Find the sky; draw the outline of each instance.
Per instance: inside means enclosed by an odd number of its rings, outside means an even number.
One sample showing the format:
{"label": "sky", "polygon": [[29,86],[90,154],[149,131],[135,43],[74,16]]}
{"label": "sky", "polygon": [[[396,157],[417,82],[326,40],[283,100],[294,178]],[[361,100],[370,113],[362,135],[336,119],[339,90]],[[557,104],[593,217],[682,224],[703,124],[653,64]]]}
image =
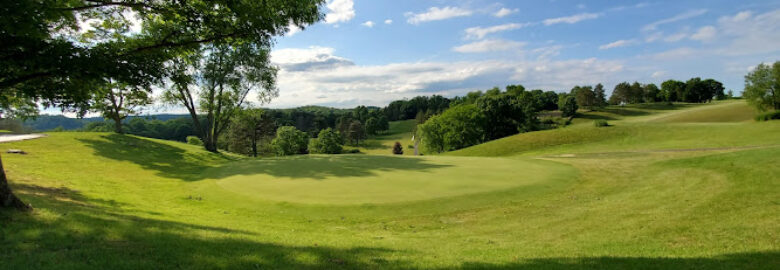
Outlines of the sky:
{"label": "sky", "polygon": [[537,1],[458,0],[453,1],[431,0],[329,0],[324,10],[325,20],[278,38],[272,54],[272,62],[281,68],[277,78],[280,95],[265,107],[282,108],[310,105],[349,107],[360,105],[384,106],[393,100],[435,94],[451,97],[469,92],[520,83],[528,89],[567,91],[576,85],[592,85],[603,83],[609,91],[618,83],[624,81],[659,84],[668,79],[686,80],[692,77],[713,78],[724,83],[727,89],[740,93],[744,86],[744,75],[759,63],[780,60],[780,1],[571,1],[559,0]]}
{"label": "sky", "polygon": [[[434,94],[453,97],[472,91],[521,83],[528,89],[563,92],[577,85],[604,84],[609,93],[621,81],[659,84],[667,79],[686,80],[693,77],[712,78],[724,83],[726,88],[739,95],[744,87],[744,76],[759,63],[780,61],[780,1],[717,0],[697,1],[595,1],[543,0],[530,1],[487,0],[328,0],[323,8],[324,20],[303,29],[293,27],[287,35],[276,38],[271,61],[280,68],[277,78],[279,96],[269,103],[253,105],[274,108],[286,108],[311,105],[351,108],[359,105],[384,106],[394,100]],[[185,109],[157,104],[144,113],[184,113]],[[62,113],[54,107],[43,113]]]}

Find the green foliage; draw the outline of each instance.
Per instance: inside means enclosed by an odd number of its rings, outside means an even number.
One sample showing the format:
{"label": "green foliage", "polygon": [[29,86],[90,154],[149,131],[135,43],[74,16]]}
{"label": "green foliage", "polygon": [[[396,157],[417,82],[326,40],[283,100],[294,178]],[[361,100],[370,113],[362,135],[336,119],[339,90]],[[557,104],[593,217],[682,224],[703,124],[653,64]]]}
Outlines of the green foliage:
{"label": "green foliage", "polygon": [[575,116],[578,109],[577,101],[575,97],[570,95],[563,94],[559,96],[558,106],[562,113],[561,116],[564,117],[571,117]]}
{"label": "green foliage", "polygon": [[399,142],[395,142],[394,147],[393,145],[392,153],[395,155],[403,155],[403,153],[404,153],[402,144]]}
{"label": "green foliage", "polygon": [[273,140],[272,143],[277,155],[282,156],[302,154],[306,154],[309,141],[308,135],[292,126],[282,126],[277,129],[276,136]]}
{"label": "green foliage", "polygon": [[91,108],[92,111],[100,112],[105,119],[114,121],[115,132],[120,133],[124,133],[122,123],[128,116],[140,113],[140,108],[153,102],[149,92],[137,88],[123,83],[110,81],[101,87],[99,87],[94,99],[94,103]]}
{"label": "green foliage", "polygon": [[440,115],[434,116],[423,124],[418,126],[418,130],[417,137],[420,139],[426,153],[439,153],[459,149],[478,144],[484,141],[485,131],[484,129],[485,117],[484,113],[474,105],[460,105],[455,107],[451,108]]}
{"label": "green foliage", "polygon": [[755,118],[756,121],[763,121],[776,120],[780,120],[780,111],[770,111],[772,112],[767,112],[757,115]]}
{"label": "green foliage", "polygon": [[380,124],[377,118],[370,118],[365,121],[365,133],[368,135],[376,135],[381,128]]}
{"label": "green foliage", "polygon": [[484,116],[483,128],[485,132],[484,137],[485,140],[491,140],[515,134],[521,131],[529,131],[537,129],[536,111],[539,111],[537,100],[534,99],[533,95],[527,92],[522,92],[520,96],[516,96],[508,94],[502,94],[488,95],[478,98],[475,103],[476,107],[481,111]]}
{"label": "green foliage", "polygon": [[352,121],[351,121],[347,129],[347,138],[352,144],[353,145],[357,145],[359,144],[361,140],[366,138],[366,133],[364,128],[360,121],[354,120]]}
{"label": "green foliage", "polygon": [[752,105],[756,107],[759,111],[776,110],[780,110],[780,61],[777,61],[771,65],[763,63],[759,64],[754,70],[745,76],[745,89],[742,96]]}
{"label": "green foliage", "polygon": [[270,149],[269,145],[275,134],[276,130],[276,125],[273,119],[265,114],[265,111],[261,109],[241,109],[231,121],[225,134],[224,145],[220,147],[231,152],[257,157],[260,152],[266,152]]}
{"label": "green foliage", "polygon": [[610,126],[607,121],[602,119],[598,119],[593,122],[595,127],[605,127]]}
{"label": "green foliage", "polygon": [[661,85],[661,94],[664,98],[664,101],[671,102],[682,101],[683,94],[685,90],[685,83],[680,81],[672,80],[666,80]]}
{"label": "green foliage", "polygon": [[341,142],[341,135],[336,132],[330,128],[328,128],[320,131],[317,138],[311,139],[308,148],[310,153],[327,154],[340,154],[343,150]]}
{"label": "green foliage", "polygon": [[186,139],[187,143],[191,145],[202,146],[203,146],[203,142],[202,141],[199,137],[195,136],[187,136]]}

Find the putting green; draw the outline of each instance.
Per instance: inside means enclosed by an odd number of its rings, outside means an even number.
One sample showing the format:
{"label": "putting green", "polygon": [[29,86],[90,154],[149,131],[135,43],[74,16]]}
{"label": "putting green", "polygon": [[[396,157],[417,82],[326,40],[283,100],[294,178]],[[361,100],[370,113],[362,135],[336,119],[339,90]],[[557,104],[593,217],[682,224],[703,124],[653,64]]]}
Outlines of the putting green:
{"label": "putting green", "polygon": [[331,204],[338,205],[405,202],[503,190],[523,186],[539,185],[557,178],[553,176],[561,174],[561,165],[550,161],[494,158],[454,157],[411,157],[355,155],[321,156],[312,155],[297,157],[254,160],[231,163],[207,172],[208,175],[215,178],[219,186],[228,191],[266,200],[313,204]]}

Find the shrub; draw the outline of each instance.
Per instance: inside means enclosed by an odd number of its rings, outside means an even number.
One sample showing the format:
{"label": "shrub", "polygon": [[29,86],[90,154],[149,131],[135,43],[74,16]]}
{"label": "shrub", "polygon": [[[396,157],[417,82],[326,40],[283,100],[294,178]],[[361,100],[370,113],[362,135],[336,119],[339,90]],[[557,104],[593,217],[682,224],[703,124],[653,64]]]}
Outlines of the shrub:
{"label": "shrub", "polygon": [[605,127],[609,126],[608,122],[607,121],[602,119],[599,119],[594,121],[594,126],[597,127]]}
{"label": "shrub", "polygon": [[187,143],[191,145],[203,146],[203,142],[202,141],[199,137],[195,136],[187,136],[186,139]]}
{"label": "shrub", "polygon": [[341,140],[340,135],[334,131],[330,128],[328,128],[320,131],[317,139],[311,139],[309,145],[309,150],[311,153],[330,154],[340,154],[343,150],[340,142]]}
{"label": "shrub", "polygon": [[392,153],[396,155],[403,155],[403,148],[400,142],[395,142],[394,146],[392,150]]}
{"label": "shrub", "polygon": [[780,119],[780,111],[771,111],[773,112],[769,112],[757,115],[755,118],[756,121],[763,121],[776,120]]}
{"label": "shrub", "polygon": [[292,126],[284,126],[277,129],[276,138],[271,141],[277,155],[282,156],[289,155],[302,154],[306,154],[309,141],[309,137],[306,133],[299,130]]}

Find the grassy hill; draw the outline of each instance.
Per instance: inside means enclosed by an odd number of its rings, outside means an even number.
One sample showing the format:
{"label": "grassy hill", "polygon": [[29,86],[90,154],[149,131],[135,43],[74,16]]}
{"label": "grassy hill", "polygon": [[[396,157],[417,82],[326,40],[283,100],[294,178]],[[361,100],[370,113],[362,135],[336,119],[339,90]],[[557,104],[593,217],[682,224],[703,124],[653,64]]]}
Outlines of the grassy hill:
{"label": "grassy hill", "polygon": [[361,143],[360,147],[346,147],[349,148],[357,148],[363,153],[383,155],[392,155],[392,148],[395,142],[400,142],[404,147],[404,155],[414,155],[414,150],[410,147],[412,144],[412,138],[414,129],[416,125],[416,120],[406,120],[390,122],[390,127],[387,133],[372,137]]}
{"label": "grassy hill", "polygon": [[[374,155],[305,156],[288,158],[249,159],[223,154],[214,154],[180,143],[102,133],[54,133],[43,139],[1,144],[0,149],[24,149],[29,155],[2,155],[13,189],[37,210],[30,214],[0,211],[0,269],[108,269],[169,268],[202,269],[225,268],[250,269],[419,269],[481,268],[492,269],[776,269],[780,264],[778,186],[780,146],[779,122],[742,122],[717,111],[734,105],[715,104],[664,109],[627,108],[648,113],[614,116],[611,127],[595,128],[588,120],[566,128],[521,134],[441,156],[409,157]],[[708,108],[716,108],[708,115],[724,115],[722,123],[672,119],[697,119]],[[390,133],[381,144],[405,138],[402,132]]]}

